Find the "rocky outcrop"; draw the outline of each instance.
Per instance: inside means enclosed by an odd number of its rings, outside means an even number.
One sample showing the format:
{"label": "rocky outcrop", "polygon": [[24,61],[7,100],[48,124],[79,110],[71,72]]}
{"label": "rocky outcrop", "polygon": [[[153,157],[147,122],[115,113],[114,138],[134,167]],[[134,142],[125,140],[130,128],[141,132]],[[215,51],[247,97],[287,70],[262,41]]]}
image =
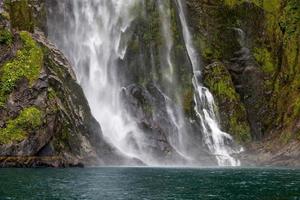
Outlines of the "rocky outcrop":
{"label": "rocky outcrop", "polygon": [[[247,149],[252,156],[247,157],[251,160],[258,160],[257,164],[284,165],[294,166],[299,164],[299,125],[299,81],[299,75],[300,63],[299,59],[300,33],[300,2],[295,0],[273,1],[242,1],[228,0],[221,1],[189,0],[187,1],[191,22],[195,35],[195,42],[201,53],[204,63],[208,65],[217,61],[223,63],[230,76],[223,74],[222,78],[211,79],[211,74],[214,70],[205,69],[207,76],[209,80],[204,80],[217,98],[221,117],[227,121],[231,119],[226,108],[238,105],[245,108],[246,112],[239,113],[248,121],[252,139]],[[227,80],[228,76],[233,84],[231,88],[240,96],[240,102],[235,101],[231,102],[224,100],[224,91],[216,90],[212,87],[219,84],[221,80]],[[235,125],[222,123],[227,130],[234,129]],[[223,103],[219,104],[221,95]],[[222,75],[219,72],[218,77]]]}
{"label": "rocky outcrop", "polygon": [[61,52],[48,42],[43,33],[35,30],[33,34],[27,31],[33,31],[25,27],[16,25],[10,26],[6,13],[2,12],[0,17],[1,21],[0,34],[0,100],[0,167],[36,167],[43,166],[58,167],[92,165],[110,165],[136,163],[134,160],[121,155],[117,150],[109,145],[103,138],[100,125],[93,117],[85,97],[81,88],[76,81],[76,78],[68,62]]}
{"label": "rocky outcrop", "polygon": [[218,112],[220,116],[220,122],[225,131],[233,135],[238,142],[242,143],[249,142],[251,139],[250,127],[248,122],[246,110],[243,104],[242,104],[240,96],[235,89],[231,76],[225,65],[220,62],[216,62],[209,65],[204,68],[204,76],[203,74],[204,83],[214,95],[216,100],[217,106],[219,111]]}
{"label": "rocky outcrop", "polygon": [[[58,50],[48,43],[42,34],[34,34],[32,39],[30,33],[24,32],[19,33],[27,36],[29,41],[25,41],[34,43],[40,49],[43,54],[39,73],[36,80],[31,83],[27,78],[22,76],[15,82],[12,90],[7,96],[0,109],[1,121],[0,144],[0,155],[10,160],[14,157],[41,157],[39,163],[43,163],[44,157],[51,157],[52,161],[56,157],[62,166],[85,164],[90,165],[122,163],[122,156],[118,155],[117,151],[104,141],[99,124],[92,116],[89,107],[82,90],[77,83],[71,68],[67,61]],[[2,74],[1,79],[5,80],[4,75],[8,75],[3,70],[10,62],[8,59],[2,67]],[[20,67],[26,68],[26,62],[23,67],[20,62]],[[13,68],[17,67],[12,65],[12,70],[19,70]],[[7,159],[3,159],[2,163],[6,163]],[[36,162],[31,162],[34,167]],[[18,34],[16,34],[15,40],[17,40]],[[16,43],[23,42],[23,41],[16,41]]]}
{"label": "rocky outcrop", "polygon": [[[203,62],[203,80],[205,85],[214,95],[218,108],[222,128],[233,136],[246,147],[246,153],[240,157],[246,163],[261,165],[299,166],[300,114],[300,59],[299,55],[300,37],[300,6],[298,0],[269,1],[213,0],[186,0],[190,25],[194,34],[195,44],[201,54]],[[142,163],[125,157],[104,140],[100,126],[92,116],[82,90],[79,86],[68,62],[60,52],[44,38],[47,31],[45,5],[43,0],[0,1],[0,162],[0,166],[19,166],[23,167],[40,166],[62,167],[101,164],[115,164]],[[132,23],[132,30],[126,37],[130,38],[128,49],[120,63],[119,73],[127,77],[119,81],[125,86],[122,95],[126,108],[144,134],[145,143],[143,147],[153,156],[161,157],[161,164],[166,160],[179,160],[183,163],[187,162],[172,145],[172,135],[180,133],[168,113],[167,106],[182,106],[187,127],[185,131],[192,136],[184,138],[192,148],[188,151],[194,153],[201,152],[195,157],[203,158],[205,163],[214,163],[205,149],[195,117],[193,98],[192,71],[180,31],[180,23],[176,14],[176,5],[171,3],[170,16],[174,50],[170,55],[174,61],[174,77],[178,82],[177,95],[171,97],[171,102],[160,90],[167,92],[172,86],[166,78],[166,60],[164,40],[160,31],[160,14],[157,9],[156,1],[146,1],[145,12]],[[131,145],[135,147],[134,138],[126,138]],[[159,89],[151,80],[164,87]]]}
{"label": "rocky outcrop", "polygon": [[[162,93],[153,85],[148,85],[148,88],[146,89],[140,86],[132,84],[122,90],[122,99],[124,99],[126,110],[130,112],[133,118],[137,123],[140,129],[142,130],[140,134],[145,134],[141,137],[144,137],[144,144],[139,148],[145,148],[148,153],[155,158],[161,158],[161,161],[168,161],[181,159],[183,163],[184,160],[175,150],[170,143],[170,138],[174,137],[173,133],[174,134],[178,134],[178,130],[175,124],[169,118],[166,108],[166,100]],[[134,138],[128,138],[130,144],[135,144]]]}
{"label": "rocky outcrop", "polygon": [[[138,148],[145,148],[144,150],[149,153],[149,155],[159,160],[160,163],[169,164],[175,163],[185,165],[185,164],[192,165],[202,164],[203,165],[213,165],[217,162],[210,154],[207,148],[203,143],[199,125],[195,124],[190,125],[190,122],[185,122],[186,126],[184,132],[181,132],[180,127],[168,112],[168,105],[174,108],[169,108],[169,112],[176,109],[177,105],[165,96],[159,88],[152,83],[148,83],[145,87],[135,84],[130,85],[122,90],[122,98],[125,103],[125,109],[130,113],[140,129],[141,129],[140,134],[145,134],[140,136],[144,138],[144,144]],[[188,142],[189,149],[175,149],[181,146],[184,142]],[[129,144],[135,144],[134,139],[132,138],[128,138]],[[189,152],[189,156],[183,154],[185,151]],[[193,156],[197,158],[197,160],[190,160]],[[181,138],[180,141],[173,138]],[[183,134],[181,137],[178,135]],[[175,118],[178,116],[172,116]]]}

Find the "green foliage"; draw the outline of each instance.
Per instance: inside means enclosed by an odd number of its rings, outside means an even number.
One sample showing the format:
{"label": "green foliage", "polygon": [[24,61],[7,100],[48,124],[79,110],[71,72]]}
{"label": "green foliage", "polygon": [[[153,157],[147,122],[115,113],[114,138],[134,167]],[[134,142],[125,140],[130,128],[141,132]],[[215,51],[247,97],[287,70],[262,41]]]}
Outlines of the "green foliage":
{"label": "green foliage", "polygon": [[[264,10],[268,12],[276,12],[280,7],[281,1],[283,0],[263,0],[262,5]],[[258,5],[258,2],[260,1],[256,1],[256,5]],[[255,4],[255,1],[254,2]]]}
{"label": "green foliage", "polygon": [[236,140],[240,142],[247,142],[251,140],[250,129],[248,125],[242,122],[238,119],[237,115],[235,115],[231,117],[229,121],[230,129],[229,127],[229,132],[234,134]]}
{"label": "green foliage", "polygon": [[10,94],[14,88],[16,83],[22,78],[26,78],[32,85],[34,81],[38,79],[43,62],[43,54],[42,50],[35,41],[34,41],[29,33],[24,31],[19,33],[23,43],[22,49],[18,50],[15,58],[9,61],[3,65],[0,71],[1,75],[0,80],[1,85],[0,86],[0,104],[4,104],[6,100],[8,94]]}
{"label": "green foliage", "polygon": [[38,108],[34,107],[30,107],[23,110],[22,110],[18,117],[12,120],[9,120],[6,124],[6,128],[1,128],[0,131],[0,144],[5,144],[10,143],[16,141],[16,142],[24,140],[27,136],[29,132],[34,130],[42,125],[42,113]]}
{"label": "green foliage", "polygon": [[216,99],[218,110],[221,110],[220,114],[222,119],[221,122],[228,132],[233,135],[236,140],[240,142],[247,142],[251,140],[250,129],[246,116],[246,111],[243,105],[240,100],[239,96],[235,90],[230,74],[222,63],[215,63],[206,68],[204,72],[204,83],[212,93]]}
{"label": "green foliage", "polygon": [[32,8],[28,0],[20,0],[16,1],[6,0],[5,3],[5,4],[9,11],[10,18],[11,24],[13,28],[21,31],[22,30],[26,31],[33,32],[34,27],[33,14]]}
{"label": "green foliage", "polygon": [[292,133],[289,131],[283,131],[285,132],[281,133],[280,137],[280,141],[284,144],[287,144],[292,138]]}
{"label": "green foliage", "polygon": [[51,100],[55,99],[57,96],[57,95],[53,88],[49,87],[48,90],[48,99]]}
{"label": "green foliage", "polygon": [[243,1],[239,0],[224,0],[224,4],[230,7],[233,7],[241,3]]}
{"label": "green foliage", "polygon": [[191,88],[185,92],[183,96],[183,110],[185,114],[189,117],[192,117],[194,113],[194,93],[192,89]]}
{"label": "green foliage", "polygon": [[11,45],[13,41],[13,36],[12,34],[9,30],[3,29],[1,30],[0,31],[0,44],[9,45]]}
{"label": "green foliage", "polygon": [[253,53],[256,60],[261,66],[263,71],[267,73],[271,73],[275,72],[276,68],[276,67],[273,63],[273,61],[271,53],[265,48],[255,48]]}
{"label": "green foliage", "polygon": [[300,2],[297,0],[290,0],[284,9],[284,15],[282,16],[280,24],[283,29],[284,29],[288,36],[291,36],[297,32],[297,30],[299,34],[300,24]]}
{"label": "green foliage", "polygon": [[217,94],[218,96],[222,96],[227,99],[229,100],[233,100],[237,99],[237,95],[234,89],[234,87],[232,87],[232,81],[230,75],[226,75],[224,74],[224,70],[219,66],[214,66],[210,71],[210,75],[206,77],[205,82],[206,85],[209,86],[209,87],[213,94]]}
{"label": "green foliage", "polygon": [[156,2],[154,1],[146,1],[146,17],[140,12],[136,22],[139,26],[139,30],[137,34],[138,34],[144,43],[149,47],[149,46],[154,44],[159,46],[162,42],[162,40],[160,28],[160,16],[158,10],[156,6]]}
{"label": "green foliage", "polygon": [[298,98],[294,105],[293,111],[293,115],[291,116],[295,117],[299,117],[300,113],[300,98]]}
{"label": "green foliage", "polygon": [[273,12],[279,9],[280,8],[280,4],[281,0],[224,0],[223,3],[228,6],[232,8],[235,6],[242,4],[240,3],[248,2],[252,3],[259,7],[263,8],[265,11],[269,12]]}

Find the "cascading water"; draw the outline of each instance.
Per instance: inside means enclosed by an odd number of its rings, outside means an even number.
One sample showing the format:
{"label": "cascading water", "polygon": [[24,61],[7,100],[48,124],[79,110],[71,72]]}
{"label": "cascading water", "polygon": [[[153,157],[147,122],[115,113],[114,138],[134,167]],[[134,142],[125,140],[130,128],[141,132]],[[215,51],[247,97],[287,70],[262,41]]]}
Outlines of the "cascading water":
{"label": "cascading water", "polygon": [[[165,71],[164,75],[165,77],[165,85],[167,85],[167,89],[166,94],[174,94],[174,98],[176,98],[178,106],[177,109],[172,108],[172,101],[165,94],[166,103],[166,107],[169,117],[175,125],[178,131],[178,134],[176,138],[173,138],[173,145],[176,149],[177,146],[177,151],[184,155],[184,144],[182,144],[183,138],[185,135],[186,129],[185,131],[185,126],[183,113],[181,109],[181,100],[178,91],[173,86],[178,84],[176,78],[174,74],[174,65],[171,56],[173,45],[171,28],[170,9],[170,1],[158,0],[159,13],[161,21],[161,30],[164,40],[164,51],[165,53],[161,61],[169,70]],[[174,139],[177,140],[174,143]],[[187,155],[183,157],[188,157]]]}
{"label": "cascading water", "polygon": [[[126,113],[123,112],[122,106],[119,95],[121,90],[117,77],[118,60],[124,57],[126,50],[126,40],[123,36],[134,18],[129,12],[137,2],[136,0],[92,0],[73,0],[71,1],[57,1],[60,11],[64,16],[64,22],[60,25],[53,23],[49,23],[49,38],[53,40],[64,52],[74,65],[76,74],[88,100],[93,114],[100,124],[105,138],[123,153],[129,156],[136,157],[147,163],[149,162],[143,153],[134,150],[126,142],[126,138],[128,134],[132,134],[136,140],[142,140],[141,136],[137,127]],[[55,11],[49,10],[50,15]],[[54,21],[59,22],[60,19]],[[136,143],[141,144],[141,142]]]}
{"label": "cascading water", "polygon": [[194,100],[196,105],[195,110],[200,120],[204,137],[204,140],[210,151],[215,155],[220,166],[236,166],[240,165],[240,161],[235,159],[230,155],[235,152],[226,143],[226,141],[231,141],[232,137],[228,134],[220,130],[217,118],[215,114],[215,106],[213,97],[209,90],[201,84],[201,80],[200,61],[196,51],[193,45],[191,33],[190,33],[184,11],[182,0],[176,0],[177,6],[179,11],[179,15],[182,27],[183,36],[185,41],[186,48],[192,64],[194,76],[193,79],[193,83],[195,90]]}
{"label": "cascading water", "polygon": [[[48,0],[50,5],[48,12],[48,30],[49,38],[63,51],[73,64],[75,72],[88,100],[93,114],[102,127],[103,134],[106,140],[126,156],[137,158],[148,165],[175,164],[202,164],[199,151],[205,151],[191,132],[190,126],[182,108],[182,97],[178,88],[179,83],[175,60],[173,55],[174,49],[173,33],[170,16],[171,8],[175,1],[182,29],[183,42],[193,69],[193,83],[195,92],[194,99],[196,105],[195,110],[200,122],[202,137],[207,148],[216,159],[218,165],[239,165],[239,162],[229,155],[234,152],[226,143],[232,140],[230,136],[220,130],[214,110],[215,105],[211,93],[201,83],[200,61],[192,42],[192,38],[188,28],[182,1],[178,0],[172,1],[159,0],[153,1],[159,14],[161,35],[163,39],[161,50],[150,48],[151,73],[159,76],[158,70],[163,72],[160,82],[150,76],[155,85],[164,98],[167,122],[163,122],[169,126],[158,131],[160,135],[163,129],[169,133],[156,139],[158,143],[150,143],[154,140],[137,124],[135,120],[125,109],[120,95],[122,90],[126,90],[126,86],[121,80],[127,78],[120,72],[121,66],[120,62],[126,59],[127,50],[132,39],[132,25],[139,16],[147,17],[146,7],[149,0]],[[163,161],[153,153],[151,145],[158,145],[157,149],[162,149],[161,144],[165,137],[170,146],[169,150],[162,150],[158,152],[168,155],[173,148],[176,155],[169,161]],[[157,52],[160,52],[159,70],[156,63]],[[141,51],[140,63],[142,66],[143,60]]]}

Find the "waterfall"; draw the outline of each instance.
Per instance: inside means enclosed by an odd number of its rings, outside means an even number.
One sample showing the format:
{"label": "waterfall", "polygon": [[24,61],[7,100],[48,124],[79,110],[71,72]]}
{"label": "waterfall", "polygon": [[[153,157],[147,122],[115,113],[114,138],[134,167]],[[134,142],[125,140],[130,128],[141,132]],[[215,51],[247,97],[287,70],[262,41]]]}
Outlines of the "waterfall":
{"label": "waterfall", "polygon": [[220,130],[215,112],[215,105],[213,97],[209,90],[202,85],[201,81],[201,77],[200,60],[196,50],[193,45],[192,36],[189,30],[185,14],[182,0],[175,0],[179,11],[179,15],[182,27],[183,36],[184,38],[187,51],[193,68],[194,77],[193,78],[193,83],[195,90],[194,100],[196,105],[195,110],[200,120],[204,137],[204,141],[207,146],[211,152],[215,155],[220,166],[236,166],[240,165],[240,161],[230,155],[235,152],[225,142],[232,141],[232,137],[228,134]]}
{"label": "waterfall", "polygon": [[[141,0],[48,0],[48,36],[64,53],[73,65],[78,80],[83,89],[90,106],[93,115],[100,124],[105,140],[126,156],[137,158],[147,165],[178,164],[192,164],[203,165],[207,164],[202,157],[209,155],[219,165],[228,165],[232,166],[239,165],[239,161],[230,156],[235,152],[228,144],[233,140],[230,135],[220,130],[214,109],[215,107],[212,94],[201,83],[200,60],[196,50],[193,46],[192,37],[187,24],[182,1],[178,0],[174,1],[159,0],[155,1]],[[162,77],[159,81],[150,75],[145,74],[154,84],[158,92],[164,99],[164,108],[158,108],[158,118],[164,120],[165,128],[159,129],[157,138],[151,135],[137,124],[136,120],[126,109],[120,93],[127,89],[126,81],[127,77],[121,69],[125,69],[128,50],[133,39],[133,25],[140,16],[147,17],[146,7],[148,2],[152,2],[159,15],[159,29],[162,40],[161,49],[141,49],[149,52],[149,65],[141,51],[136,65],[145,65],[149,67],[139,69]],[[196,134],[192,133],[194,124],[185,115],[183,108],[182,95],[179,90],[178,69],[179,64],[174,60],[174,44],[170,13],[175,1],[181,24],[183,37],[181,44],[186,48],[188,64],[192,66],[190,85],[194,88],[195,109],[201,128]],[[161,156],[153,153],[155,148],[160,149]],[[160,116],[159,110],[165,110],[166,116]],[[170,146],[168,150],[161,150],[166,143]],[[171,151],[175,151],[174,156],[168,156]],[[206,146],[202,145],[202,138]],[[156,127],[155,123],[150,128]],[[163,135],[163,130],[168,132]],[[159,57],[156,52],[160,52]],[[159,142],[153,142],[154,139]]]}
{"label": "waterfall", "polygon": [[[49,38],[59,46],[71,61],[75,69],[76,74],[88,100],[93,115],[101,125],[104,137],[110,143],[128,156],[139,158],[146,163],[151,164],[146,155],[142,155],[143,152],[139,152],[127,143],[127,138],[129,134],[133,135],[138,144],[142,144],[143,139],[138,128],[130,117],[124,113],[120,99],[120,92],[122,88],[118,80],[118,60],[123,59],[127,48],[126,32],[134,18],[131,11],[138,2],[138,0],[74,0],[70,1],[57,1],[59,12],[63,15],[62,19],[54,19],[48,23],[49,31]],[[55,24],[63,19],[64,20],[61,24]],[[56,10],[49,10],[50,15],[56,17],[50,13]]]}
{"label": "waterfall", "polygon": [[[171,120],[175,125],[178,131],[178,134],[176,138],[172,138],[171,141],[179,153],[184,154],[184,150],[183,137],[186,136],[186,132],[184,118],[182,109],[180,109],[182,106],[181,100],[178,91],[174,86],[178,84],[174,72],[175,74],[174,64],[171,57],[171,53],[173,48],[173,44],[171,28],[170,9],[171,5],[170,1],[158,0],[159,13],[161,21],[161,29],[162,35],[164,39],[164,54],[161,62],[166,66],[163,67],[168,67],[169,70],[165,71],[164,75],[165,77],[165,83],[164,83],[167,87],[167,94],[174,94],[174,99],[175,97],[179,105],[176,109],[171,106],[172,102],[166,94],[165,99],[167,103],[166,106],[167,112]],[[188,157],[186,154],[184,157]]]}

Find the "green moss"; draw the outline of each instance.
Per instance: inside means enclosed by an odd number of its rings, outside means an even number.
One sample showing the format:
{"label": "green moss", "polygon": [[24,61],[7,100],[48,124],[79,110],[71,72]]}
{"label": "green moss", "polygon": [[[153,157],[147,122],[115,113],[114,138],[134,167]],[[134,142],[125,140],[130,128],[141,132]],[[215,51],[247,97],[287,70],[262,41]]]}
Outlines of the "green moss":
{"label": "green moss", "polygon": [[212,48],[208,47],[209,48],[205,48],[203,51],[203,55],[205,59],[209,59],[208,60],[213,58],[213,52]]}
{"label": "green moss", "polygon": [[184,93],[183,98],[183,110],[186,115],[186,116],[191,117],[193,116],[194,112],[194,93],[192,89],[188,90]]}
{"label": "green moss", "polygon": [[284,11],[283,15],[281,19],[280,25],[284,28],[287,34],[287,36],[290,36],[294,34],[298,31],[299,31],[300,15],[300,2],[297,0],[290,0],[284,9]]}
{"label": "green moss", "polygon": [[224,4],[230,7],[233,7],[243,2],[242,0],[224,0]]}
{"label": "green moss", "polygon": [[292,134],[289,130],[288,132],[283,132],[280,136],[280,141],[284,144],[288,143],[292,138]]}
{"label": "green moss", "polygon": [[13,41],[13,36],[11,32],[9,30],[3,29],[4,30],[0,30],[0,44],[7,45],[11,45]]}
{"label": "green moss", "polygon": [[294,117],[298,117],[300,114],[300,99],[298,99],[298,102],[297,100],[294,106],[294,111],[293,115]]}
{"label": "green moss", "polygon": [[43,54],[42,50],[35,41],[34,41],[29,33],[24,31],[19,33],[23,43],[23,47],[16,52],[16,57],[3,65],[0,71],[1,75],[0,80],[1,85],[0,86],[0,104],[4,104],[8,95],[12,92],[16,84],[20,79],[25,78],[28,80],[31,85],[38,79],[43,62]]}
{"label": "green moss", "polygon": [[263,5],[264,10],[266,10],[268,12],[276,12],[280,7],[281,1],[283,0],[263,0],[262,7]]}
{"label": "green moss", "polygon": [[[282,10],[280,19],[278,19],[278,27],[282,30],[282,35],[275,35],[276,43],[280,43],[283,45],[281,54],[282,58],[282,62],[280,70],[276,80],[278,83],[276,87],[277,97],[275,99],[277,103],[276,106],[278,114],[277,118],[283,128],[283,132],[290,132],[293,136],[293,138],[296,138],[294,134],[297,134],[297,130],[295,128],[296,122],[297,124],[299,119],[300,113],[300,101],[299,97],[300,79],[299,57],[300,29],[300,1],[296,0],[288,0]],[[276,50],[275,45],[274,50]]]}
{"label": "green moss", "polygon": [[229,132],[233,134],[234,134],[235,139],[240,142],[249,142],[251,139],[250,130],[249,126],[245,123],[240,121],[237,117],[237,115],[235,115],[231,117],[229,121],[230,127]]}
{"label": "green moss", "polygon": [[248,2],[252,3],[259,7],[263,8],[265,11],[269,12],[273,12],[279,9],[280,7],[281,0],[224,0],[223,3],[228,6],[232,8],[236,6],[242,4],[240,3]]}
{"label": "green moss", "polygon": [[213,94],[217,94],[218,96],[222,96],[227,99],[229,100],[233,100],[237,98],[237,95],[234,89],[234,87],[232,87],[232,82],[231,78],[229,74],[225,74],[224,69],[220,66],[213,66],[212,70],[210,70],[210,75],[205,80],[205,84],[209,87]]}
{"label": "green moss", "polygon": [[212,93],[215,97],[218,108],[220,112],[221,122],[222,127],[234,137],[238,141],[242,143],[251,140],[250,128],[247,120],[247,116],[246,111],[243,105],[240,100],[239,96],[235,90],[231,77],[225,66],[221,63],[216,63],[211,65],[205,69],[204,74],[204,83]]}
{"label": "green moss", "polygon": [[271,53],[265,48],[255,48],[253,53],[256,60],[261,66],[263,71],[267,73],[271,73],[275,72],[276,68],[276,67],[273,63],[273,61]]}
{"label": "green moss", "polygon": [[22,110],[18,117],[12,120],[9,120],[6,124],[6,128],[1,128],[0,131],[0,144],[5,144],[10,143],[16,141],[20,141],[24,140],[27,136],[29,132],[34,130],[42,125],[42,113],[38,108],[34,107],[30,107],[23,110]]}
{"label": "green moss", "polygon": [[146,1],[146,18],[140,11],[140,14],[137,20],[137,22],[139,26],[139,33],[138,33],[141,37],[144,43],[148,46],[155,44],[156,45],[160,46],[162,43],[162,38],[160,28],[160,16],[158,10],[156,6],[156,2],[154,1]]}
{"label": "green moss", "polygon": [[10,18],[9,13],[4,10],[4,12],[3,10],[1,14],[0,12],[0,20],[2,18],[6,20],[10,20]]}
{"label": "green moss", "polygon": [[51,100],[55,99],[57,96],[57,95],[53,88],[49,87],[48,90],[48,99]]}
{"label": "green moss", "polygon": [[22,0],[14,1],[8,0],[10,1],[6,1],[6,7],[8,7],[9,11],[10,18],[11,24],[13,28],[21,31],[22,30],[33,32],[34,26],[33,18],[32,9],[30,5],[28,0]]}

